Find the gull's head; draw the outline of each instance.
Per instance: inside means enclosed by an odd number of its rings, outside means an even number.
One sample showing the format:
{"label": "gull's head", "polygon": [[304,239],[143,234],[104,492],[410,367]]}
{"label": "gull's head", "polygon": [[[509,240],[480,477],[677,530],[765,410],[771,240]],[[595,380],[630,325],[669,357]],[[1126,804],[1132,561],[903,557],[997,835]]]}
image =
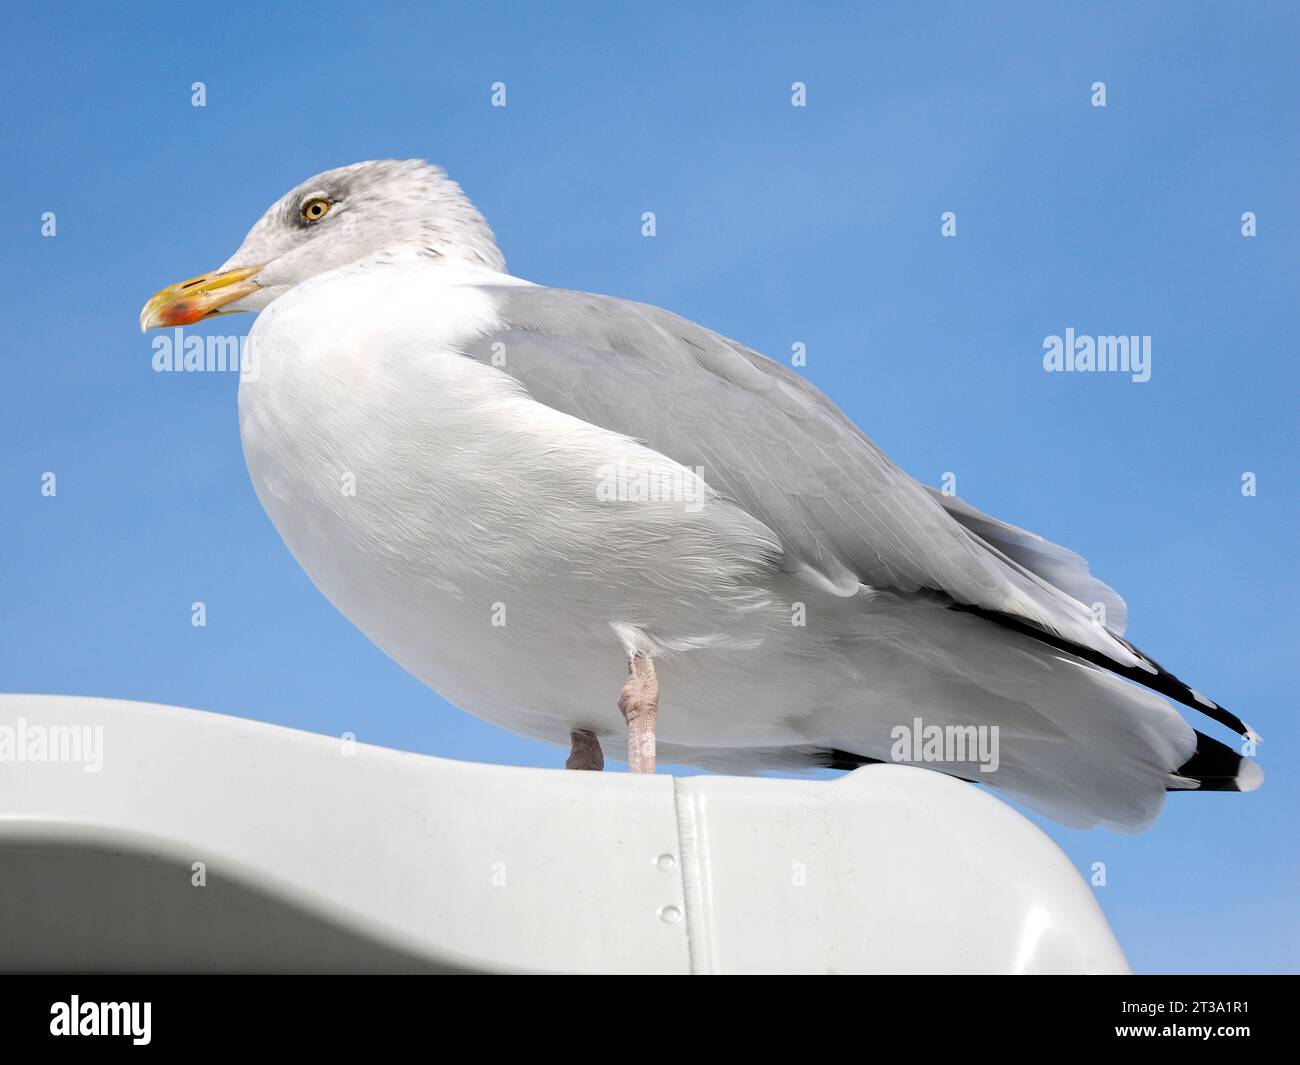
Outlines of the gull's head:
{"label": "gull's head", "polygon": [[454,181],[440,168],[421,161],[384,160],[359,163],[319,173],[282,196],[255,223],[236,252],[218,269],[162,289],[147,302],[139,316],[142,331],[152,327],[186,325],[214,315],[260,310],[298,284],[314,276],[383,252],[408,250],[442,260],[475,264],[501,272],[505,263],[487,223]]}

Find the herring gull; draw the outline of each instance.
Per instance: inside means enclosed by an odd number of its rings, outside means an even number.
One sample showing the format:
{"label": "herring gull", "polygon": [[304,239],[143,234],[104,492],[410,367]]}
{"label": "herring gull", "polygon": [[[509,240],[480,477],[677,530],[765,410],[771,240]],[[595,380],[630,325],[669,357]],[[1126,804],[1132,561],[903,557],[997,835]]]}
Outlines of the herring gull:
{"label": "herring gull", "polygon": [[539,286],[509,274],[490,228],[456,183],[429,163],[389,159],[321,172],[273,203],[221,269],[163,289],[143,307],[141,327],[185,325],[219,313],[260,312],[248,340],[258,371],[241,376],[238,403],[243,452],[259,499],[293,555],[328,599],[394,660],[459,707],[509,730],[570,748],[569,768],[601,769],[605,745],[626,743],[630,769],[653,773],[656,754],[674,763],[742,773],[903,760],[998,787],[1068,825],[1140,830],[1155,820],[1168,790],[1252,790],[1263,777],[1256,764],[1186,723],[1176,702],[1254,739],[1237,716],[1198,694],[1124,639],[1125,605],[1075,554],[910,479],[826,397],[795,372],[699,325],[648,304]]}

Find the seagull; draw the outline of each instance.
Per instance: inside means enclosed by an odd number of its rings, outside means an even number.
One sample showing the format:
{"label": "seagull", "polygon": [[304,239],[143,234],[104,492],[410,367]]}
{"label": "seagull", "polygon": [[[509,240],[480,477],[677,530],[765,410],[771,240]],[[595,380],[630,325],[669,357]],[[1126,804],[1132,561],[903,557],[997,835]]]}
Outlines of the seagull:
{"label": "seagull", "polygon": [[630,771],[654,773],[657,755],[670,763],[741,774],[904,761],[996,787],[1065,825],[1141,832],[1158,817],[1167,791],[1252,791],[1263,772],[1235,749],[1192,728],[1175,702],[1245,736],[1248,754],[1258,738],[1237,716],[1197,693],[1125,639],[1126,605],[1076,554],[912,479],[798,372],[666,310],[618,298],[546,287],[510,275],[489,224],[444,170],[419,160],[362,162],[319,173],[274,202],[220,269],[164,288],[143,306],[141,328],[185,326],[224,313],[257,312],[237,396],[242,447],[257,496],[286,545],[323,594],[392,659],[455,705],[502,728],[569,748],[568,769],[602,770],[606,747],[625,743]]}

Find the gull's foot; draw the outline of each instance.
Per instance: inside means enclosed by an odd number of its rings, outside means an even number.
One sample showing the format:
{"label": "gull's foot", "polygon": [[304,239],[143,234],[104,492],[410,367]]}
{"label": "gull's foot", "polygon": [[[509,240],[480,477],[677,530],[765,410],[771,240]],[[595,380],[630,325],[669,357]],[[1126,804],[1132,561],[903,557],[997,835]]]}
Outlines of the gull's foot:
{"label": "gull's foot", "polygon": [[656,749],[655,732],[659,691],[657,677],[652,658],[647,655],[636,655],[629,660],[629,676],[620,696],[618,706],[628,724],[628,755],[629,771],[636,773],[654,773]]}
{"label": "gull's foot", "polygon": [[589,730],[575,729],[571,731],[571,752],[565,764],[566,769],[575,770],[601,771],[604,767],[604,756],[598,738]]}

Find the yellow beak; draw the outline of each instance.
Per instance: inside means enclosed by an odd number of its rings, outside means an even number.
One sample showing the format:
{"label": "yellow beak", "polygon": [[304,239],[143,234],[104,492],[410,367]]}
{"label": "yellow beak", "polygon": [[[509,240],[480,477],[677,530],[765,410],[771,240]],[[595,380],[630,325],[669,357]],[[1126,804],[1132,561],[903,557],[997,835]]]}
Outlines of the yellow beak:
{"label": "yellow beak", "polygon": [[188,325],[213,315],[238,312],[219,310],[224,306],[258,290],[260,286],[252,279],[266,264],[259,264],[254,266],[207,274],[174,284],[159,291],[144,305],[139,319],[142,333],[152,327]]}

